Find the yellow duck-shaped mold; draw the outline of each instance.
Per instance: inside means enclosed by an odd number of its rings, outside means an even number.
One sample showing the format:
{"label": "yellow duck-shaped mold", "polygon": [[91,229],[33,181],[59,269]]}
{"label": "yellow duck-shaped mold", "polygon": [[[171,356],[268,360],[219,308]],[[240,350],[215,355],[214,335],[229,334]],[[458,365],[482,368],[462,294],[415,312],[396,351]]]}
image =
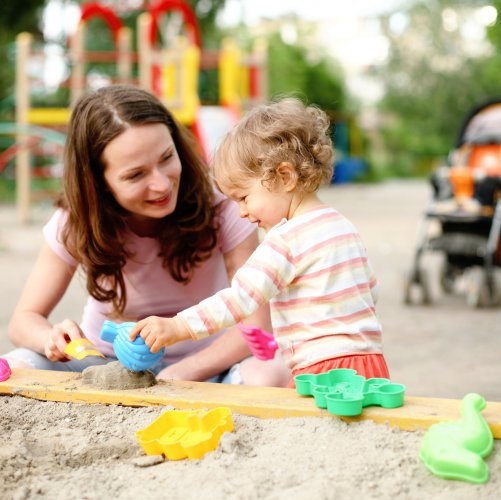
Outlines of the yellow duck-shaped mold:
{"label": "yellow duck-shaped mold", "polygon": [[194,459],[199,459],[206,453],[215,449],[218,445],[223,432],[233,432],[233,423],[230,409],[226,407],[218,407],[206,412],[197,410],[185,411],[167,411],[146,428],[136,432],[136,438],[147,455],[162,455],[171,460],[177,460],[185,458]]}

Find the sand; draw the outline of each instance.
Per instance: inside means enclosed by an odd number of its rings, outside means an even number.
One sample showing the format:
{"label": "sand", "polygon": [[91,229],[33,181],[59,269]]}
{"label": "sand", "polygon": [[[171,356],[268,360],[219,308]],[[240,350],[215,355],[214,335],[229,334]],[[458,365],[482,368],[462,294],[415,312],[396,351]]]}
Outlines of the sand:
{"label": "sand", "polygon": [[153,373],[147,370],[137,372],[133,372],[127,369],[118,361],[114,361],[104,365],[90,366],[83,370],[82,375],[84,383],[96,388],[106,390],[112,389],[119,390],[123,390],[139,388],[146,388],[155,385],[157,382]]}
{"label": "sand", "polygon": [[197,499],[201,498],[250,499],[354,498],[375,499],[491,499],[498,498],[501,491],[501,445],[496,441],[495,449],[487,460],[491,473],[491,481],[482,485],[440,479],[430,474],[417,456],[423,432],[407,432],[368,421],[347,424],[336,418],[300,418],[265,420],[233,414],[235,432],[223,434],[219,447],[199,460],[168,461],[156,456],[146,456],[135,438],[135,431],[144,428],[168,408],[133,408],[112,406],[43,402],[17,397],[1,397],[0,402],[0,425],[3,441],[0,451],[0,481],[3,499],[47,498],[54,499],[84,498],[89,499],[116,498],[125,499],[150,498]]}

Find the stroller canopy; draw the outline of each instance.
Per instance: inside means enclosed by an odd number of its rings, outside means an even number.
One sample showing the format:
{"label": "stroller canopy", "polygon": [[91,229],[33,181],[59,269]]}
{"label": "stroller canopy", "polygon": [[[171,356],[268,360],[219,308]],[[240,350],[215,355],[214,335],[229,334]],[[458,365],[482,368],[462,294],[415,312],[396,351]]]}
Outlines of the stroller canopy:
{"label": "stroller canopy", "polygon": [[459,134],[456,146],[458,148],[465,144],[501,144],[501,99],[495,99],[482,104],[472,110],[465,120]]}

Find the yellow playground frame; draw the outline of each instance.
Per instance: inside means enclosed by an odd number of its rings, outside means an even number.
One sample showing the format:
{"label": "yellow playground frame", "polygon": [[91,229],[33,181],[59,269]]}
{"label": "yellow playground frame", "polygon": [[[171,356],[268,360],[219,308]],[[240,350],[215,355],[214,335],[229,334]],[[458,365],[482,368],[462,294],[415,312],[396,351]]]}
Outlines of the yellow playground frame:
{"label": "yellow playground frame", "polygon": [[[88,87],[85,63],[98,61],[116,64],[116,82],[136,84],[156,94],[181,123],[191,128],[196,136],[203,142],[198,130],[198,120],[200,104],[198,92],[199,74],[201,69],[217,69],[219,84],[219,105],[229,110],[236,116],[246,107],[266,99],[267,91],[267,50],[264,41],[257,41],[251,53],[243,53],[231,39],[224,40],[218,53],[207,54],[201,49],[199,36],[180,36],[168,47],[159,46],[155,34],[159,15],[173,8],[181,8],[186,22],[197,24],[193,14],[182,1],[163,0],[157,4],[156,10],[142,12],[136,20],[137,52],[132,51],[133,34],[130,28],[121,25],[121,21],[109,8],[96,3],[82,4],[82,15],[77,29],[70,42],[67,55],[70,65],[70,75],[67,82],[70,96],[68,106],[63,108],[43,107],[32,107],[31,102],[33,91],[29,68],[32,58],[44,59],[43,51],[36,50],[32,34],[24,32],[18,35],[16,41],[16,123],[18,127],[15,141],[21,145],[16,156],[16,199],[19,222],[26,223],[30,218],[30,206],[33,197],[31,185],[33,152],[26,146],[29,127],[34,125],[62,130],[67,125],[73,104]],[[101,53],[85,51],[88,20],[94,16],[103,17],[110,25],[116,50]],[[134,64],[137,68],[137,77],[133,77]],[[195,24],[189,34],[199,30]]]}

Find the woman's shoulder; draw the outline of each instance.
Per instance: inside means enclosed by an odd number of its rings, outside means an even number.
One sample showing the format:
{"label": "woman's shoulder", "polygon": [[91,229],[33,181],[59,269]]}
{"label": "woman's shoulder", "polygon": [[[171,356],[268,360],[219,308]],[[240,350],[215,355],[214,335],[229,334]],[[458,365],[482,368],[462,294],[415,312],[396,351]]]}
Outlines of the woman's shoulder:
{"label": "woman's shoulder", "polygon": [[57,208],[43,228],[43,234],[46,241],[50,247],[58,256],[71,265],[76,265],[77,263],[75,259],[70,255],[65,246],[62,237],[62,233],[65,225],[68,219],[68,215],[67,211],[61,208]]}
{"label": "woman's shoulder", "polygon": [[58,235],[62,230],[66,223],[68,219],[68,212],[62,208],[56,208],[48,220],[44,227],[44,234],[49,231]]}
{"label": "woman's shoulder", "polygon": [[223,223],[225,222],[227,218],[233,219],[237,213],[239,218],[238,206],[235,202],[230,199],[216,188],[214,189],[213,205],[217,208],[216,213]]}
{"label": "woman's shoulder", "polygon": [[217,206],[218,205],[219,205],[226,200],[228,200],[228,198],[220,191],[216,188],[214,188],[214,193],[213,204]]}

